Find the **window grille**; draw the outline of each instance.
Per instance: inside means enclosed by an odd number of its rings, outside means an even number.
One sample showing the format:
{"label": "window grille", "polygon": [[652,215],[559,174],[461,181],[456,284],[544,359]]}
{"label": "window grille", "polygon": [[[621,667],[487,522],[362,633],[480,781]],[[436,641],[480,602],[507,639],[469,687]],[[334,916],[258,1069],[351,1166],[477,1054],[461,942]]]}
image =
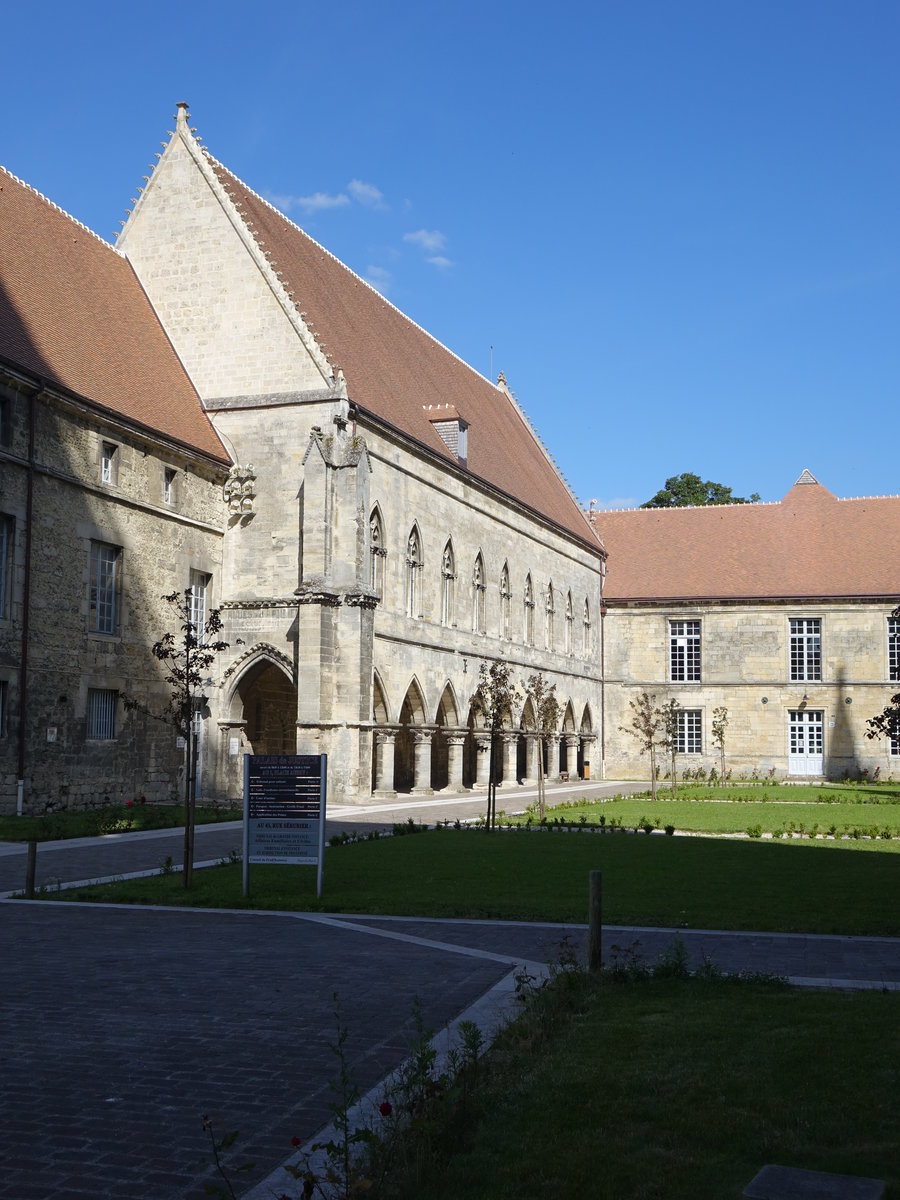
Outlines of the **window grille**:
{"label": "window grille", "polygon": [[900,618],[890,617],[888,621],[888,645],[889,667],[889,680],[894,681],[900,681]]}
{"label": "window grille", "polygon": [[118,692],[111,689],[88,689],[86,736],[88,740],[110,740],[116,737],[116,713],[118,698]]}
{"label": "window grille", "polygon": [[802,618],[790,620],[790,677],[792,681],[817,681],[822,679],[821,650],[821,618]]}
{"label": "window grille", "polygon": [[675,682],[699,682],[701,678],[701,624],[699,620],[669,621],[670,637],[670,662],[671,680]]}
{"label": "window grille", "polygon": [[702,754],[702,710],[681,709],[676,712],[676,753],[681,754]]}
{"label": "window grille", "polygon": [[190,619],[198,640],[202,638],[208,614],[207,609],[208,593],[211,576],[197,571],[191,570],[190,575]]}

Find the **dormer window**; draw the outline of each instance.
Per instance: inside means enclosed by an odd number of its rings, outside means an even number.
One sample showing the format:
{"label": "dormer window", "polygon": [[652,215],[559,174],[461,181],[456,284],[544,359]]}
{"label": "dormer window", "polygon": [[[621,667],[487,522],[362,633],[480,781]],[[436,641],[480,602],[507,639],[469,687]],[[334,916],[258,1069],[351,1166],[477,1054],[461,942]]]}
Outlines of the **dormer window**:
{"label": "dormer window", "polygon": [[428,406],[425,411],[434,428],[448,449],[463,467],[467,466],[468,448],[468,424],[458,413],[453,405]]}

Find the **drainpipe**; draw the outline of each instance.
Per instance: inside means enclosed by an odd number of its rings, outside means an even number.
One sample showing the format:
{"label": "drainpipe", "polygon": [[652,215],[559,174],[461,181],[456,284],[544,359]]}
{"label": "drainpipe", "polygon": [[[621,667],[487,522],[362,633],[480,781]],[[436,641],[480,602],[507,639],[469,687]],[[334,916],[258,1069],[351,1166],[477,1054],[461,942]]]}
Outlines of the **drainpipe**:
{"label": "drainpipe", "polygon": [[32,526],[33,522],[33,500],[35,465],[36,400],[45,393],[44,380],[39,380],[38,389],[29,396],[28,466],[27,471],[26,516],[22,622],[20,666],[17,794],[17,816],[23,816],[26,760],[26,731],[28,647],[29,642]]}

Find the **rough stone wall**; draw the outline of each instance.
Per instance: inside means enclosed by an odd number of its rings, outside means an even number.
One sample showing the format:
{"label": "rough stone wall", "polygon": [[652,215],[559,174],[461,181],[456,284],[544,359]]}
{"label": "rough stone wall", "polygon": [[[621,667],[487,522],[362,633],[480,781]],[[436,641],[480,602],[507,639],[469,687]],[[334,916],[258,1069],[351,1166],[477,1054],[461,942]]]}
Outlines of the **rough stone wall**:
{"label": "rough stone wall", "polygon": [[[855,777],[863,768],[872,774],[877,766],[882,777],[900,774],[900,760],[890,754],[890,743],[866,739],[866,719],[880,712],[897,686],[888,681],[887,621],[892,603],[787,602],[761,605],[638,606],[612,609],[607,618],[607,766],[610,777],[648,778],[649,760],[639,754],[636,741],[620,730],[630,719],[629,702],[644,691],[656,695],[658,704],[675,697],[683,708],[702,711],[703,753],[678,757],[678,770],[702,766],[707,769],[718,760],[711,729],[713,709],[725,705],[729,713],[725,755],[734,775],[768,774],[773,768],[777,777],[789,774],[789,712],[804,709],[824,713],[824,775],[831,778]],[[669,620],[700,619],[702,683],[669,682]],[[790,619],[821,618],[822,681],[790,681]]]}
{"label": "rough stone wall", "polygon": [[[184,756],[175,746],[175,731],[139,712],[126,712],[122,700],[126,694],[153,708],[164,704],[167,694],[149,646],[173,625],[161,595],[187,587],[192,568],[212,575],[212,604],[220,581],[222,527],[221,472],[174,449],[132,436],[52,401],[37,403],[26,739],[25,804],[33,812],[55,807],[82,807],[144,796],[150,801],[175,798]],[[15,604],[12,622],[0,622],[0,671],[7,673],[11,719],[2,743],[2,810],[14,811],[18,747],[19,683],[17,665],[20,660],[25,537],[24,464],[11,473],[17,495]],[[119,610],[115,634],[89,631],[90,553],[92,540],[121,548]],[[92,687],[118,692],[115,739],[98,741],[86,738],[88,692]],[[117,472],[113,485],[100,482],[100,442],[116,445]],[[162,501],[163,473],[166,466],[177,471],[171,505]]]}

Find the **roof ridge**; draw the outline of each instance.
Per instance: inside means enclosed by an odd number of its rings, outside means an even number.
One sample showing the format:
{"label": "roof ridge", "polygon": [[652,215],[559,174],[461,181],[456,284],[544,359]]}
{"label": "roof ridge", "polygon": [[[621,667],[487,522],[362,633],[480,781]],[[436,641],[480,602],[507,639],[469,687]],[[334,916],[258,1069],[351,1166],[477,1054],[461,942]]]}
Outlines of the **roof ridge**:
{"label": "roof ridge", "polygon": [[255,198],[307,239],[322,252],[368,289],[407,322],[426,336],[435,344],[474,374],[478,379],[499,391],[501,390],[469,363],[444,344],[426,329],[415,321],[387,298],[370,283],[314,238],[305,230],[268,200],[257,192],[205,148],[201,148],[201,152],[216,166],[220,168],[233,178]]}
{"label": "roof ridge", "polygon": [[49,207],[59,213],[69,221],[93,237],[102,245],[114,253],[117,257],[124,258],[124,254],[104,238],[53,201],[39,190],[16,175],[0,163],[0,171],[16,183],[35,196]]}
{"label": "roof ridge", "polygon": [[770,501],[735,502],[724,504],[689,505],[677,505],[624,507],[603,509],[594,509],[593,513],[630,512],[645,512],[650,513],[671,512],[675,513],[693,510],[704,511],[711,510],[734,509],[746,510],[766,506],[781,506],[782,499]]}
{"label": "roof ridge", "polygon": [[859,496],[843,497],[834,497],[840,502],[850,502],[864,500],[900,499],[900,493],[887,493],[883,494],[876,494]]}

